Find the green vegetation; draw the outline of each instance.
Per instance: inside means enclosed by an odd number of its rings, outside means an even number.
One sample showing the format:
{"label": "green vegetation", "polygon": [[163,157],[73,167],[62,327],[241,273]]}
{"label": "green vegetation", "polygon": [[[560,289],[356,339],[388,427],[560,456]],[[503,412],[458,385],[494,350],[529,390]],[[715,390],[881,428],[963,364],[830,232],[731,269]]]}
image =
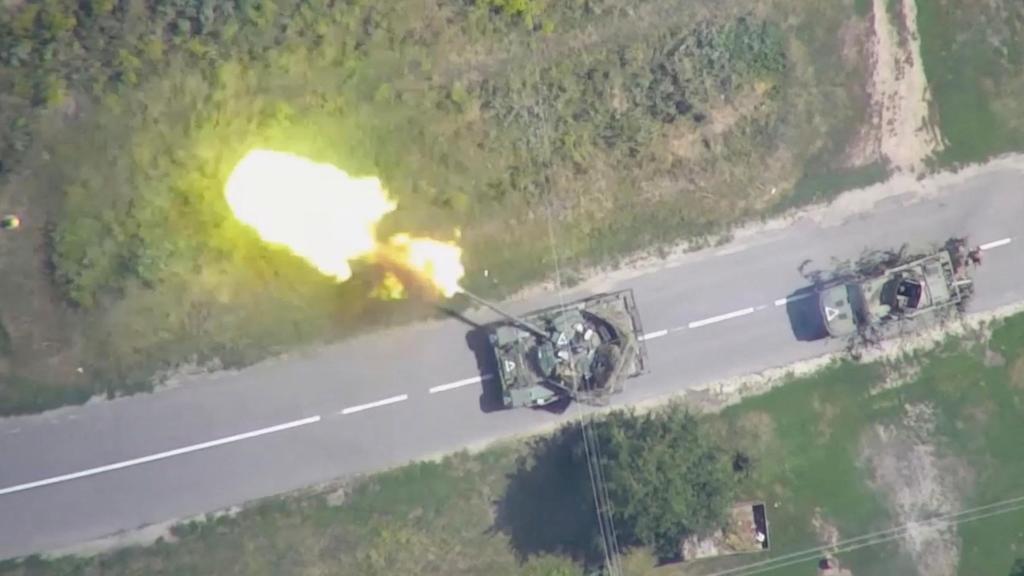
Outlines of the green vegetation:
{"label": "green vegetation", "polygon": [[[932,447],[946,482],[939,490],[951,498],[945,505],[919,502],[918,514],[929,517],[1024,495],[1018,438],[1024,429],[1024,316],[1016,316],[997,329],[990,341],[950,340],[937,351],[889,365],[840,365],[724,411],[722,428],[748,450],[758,463],[749,494],[780,505],[772,510],[773,554],[819,546],[824,538],[811,520],[816,517],[835,527],[841,540],[908,522],[892,509],[895,488],[879,484],[879,466],[889,458],[905,468],[918,466],[913,445]],[[1023,542],[1016,528],[1024,519],[1024,510],[958,526],[959,574],[1005,574]],[[891,543],[841,554],[842,562],[855,573],[912,573],[922,560],[909,554],[904,547]],[[909,429],[912,415],[923,412],[934,426],[910,432],[906,444],[892,431]],[[928,471],[908,469],[908,489],[923,492],[935,486],[926,486]],[[871,441],[879,426],[889,429],[889,444],[900,446],[888,455],[884,444]],[[708,564],[717,568],[730,564],[729,560]],[[786,573],[814,574],[810,568]]]}
{"label": "green vegetation", "polygon": [[[635,419],[620,413],[598,425],[609,491],[619,501],[615,508],[621,543],[629,549],[643,522],[654,521],[653,530],[697,528],[692,518],[709,518],[716,506],[693,505],[684,487],[699,487],[691,464],[708,455],[720,471],[722,448],[740,450],[741,458],[728,458],[743,479],[732,486],[736,499],[753,498],[767,502],[772,541],[771,555],[743,556],[653,568],[653,556],[645,547],[630,549],[624,565],[626,575],[704,574],[820,546],[831,538],[841,541],[908,522],[895,502],[910,506],[916,521],[1024,495],[1024,462],[1018,457],[1024,426],[1024,314],[1000,324],[990,338],[951,339],[936,350],[891,364],[839,364],[708,417],[695,419],[673,408]],[[495,447],[473,456],[462,454],[369,477],[345,489],[270,499],[232,515],[176,527],[171,538],[152,546],[130,548],[94,558],[31,559],[0,564],[3,576],[58,574],[292,574],[318,572],[337,574],[520,574],[558,576],[583,573],[581,566],[601,563],[592,497],[578,426],[568,426],[556,434],[524,444]],[[857,574],[914,574],[952,541],[959,574],[1017,574],[1024,511],[1018,510],[957,525],[955,537],[928,548],[924,558],[914,556],[905,542],[892,540],[838,554],[843,564]],[[812,560],[769,573],[816,575]],[[669,477],[671,462],[679,462],[678,477]],[[678,519],[658,504],[678,507]],[[908,480],[902,488],[891,483],[894,478]]]}
{"label": "green vegetation", "polygon": [[[858,16],[852,2],[823,4],[806,0],[731,3],[699,2],[682,12],[670,1],[481,0],[472,2],[398,2],[263,0],[252,2],[133,2],[47,0],[6,3],[0,14],[0,205],[18,210],[25,224],[1,255],[2,322],[14,343],[0,391],[19,379],[75,387],[75,397],[145,388],[154,372],[190,362],[238,365],[302,344],[337,338],[368,326],[430,314],[429,304],[369,302],[375,271],[363,270],[349,283],[336,287],[285,252],[267,247],[231,219],[221,195],[224,179],[241,156],[254,145],[286,150],[338,165],[353,174],[380,176],[401,207],[382,224],[382,234],[402,230],[445,237],[461,227],[470,289],[500,297],[549,273],[556,255],[569,270],[665,242],[714,232],[784,202],[803,175],[845,169],[843,151],[867,112],[860,87],[866,67],[836,40],[844,23]],[[39,403],[0,406],[4,413]],[[548,224],[556,221],[552,246]]]}
{"label": "green vegetation", "polygon": [[583,576],[569,560],[551,557],[536,557],[521,565],[509,552],[504,541],[493,536],[491,508],[504,483],[503,473],[512,467],[517,451],[498,448],[478,457],[456,456],[439,463],[419,464],[376,476],[344,493],[344,504],[336,501],[340,494],[272,499],[236,515],[176,526],[168,539],[148,548],[125,549],[108,557],[89,559],[63,559],[53,563],[32,558],[21,564],[0,562],[0,571],[9,574],[46,574],[55,571],[65,574],[99,575],[126,574],[215,574],[276,575],[322,573],[368,576],[403,574],[418,575]]}
{"label": "green vegetation", "polygon": [[777,210],[784,210],[813,202],[828,201],[833,199],[844,191],[866,187],[884,181],[888,176],[888,170],[884,163],[877,162],[870,164],[853,168],[829,170],[822,172],[806,172],[795,185],[791,195],[777,206]]}
{"label": "green vegetation", "polygon": [[613,516],[624,543],[643,544],[654,548],[660,556],[670,558],[677,555],[680,535],[707,533],[722,524],[735,495],[736,477],[729,454],[701,429],[700,420],[684,410],[671,410],[639,416],[624,413],[614,413],[598,427],[597,437],[610,501],[615,503]]}
{"label": "green vegetation", "polygon": [[90,387],[62,386],[54,386],[45,382],[35,381],[16,376],[7,378],[4,385],[0,390],[0,406],[5,407],[0,413],[24,413],[39,412],[56,406],[72,404],[80,404],[88,401],[94,392]]}
{"label": "green vegetation", "polygon": [[922,56],[941,131],[948,145],[937,157],[940,164],[953,165],[979,161],[996,154],[1021,149],[1024,145],[1024,6],[1020,2],[1000,0],[981,4],[951,0],[923,0],[918,3],[918,27],[921,38]]}
{"label": "green vegetation", "polygon": [[593,445],[585,445],[580,428],[569,425],[553,436],[533,442],[531,456],[520,460],[510,478],[495,525],[507,534],[511,545],[521,558],[552,555],[569,556],[592,568],[600,565],[603,554],[588,461],[601,463],[618,540],[623,547],[648,546],[667,559],[678,554],[680,536],[708,531],[721,522],[742,477],[733,469],[733,460],[718,440],[704,429],[701,420],[681,409],[672,407],[647,414],[617,412],[592,424]]}

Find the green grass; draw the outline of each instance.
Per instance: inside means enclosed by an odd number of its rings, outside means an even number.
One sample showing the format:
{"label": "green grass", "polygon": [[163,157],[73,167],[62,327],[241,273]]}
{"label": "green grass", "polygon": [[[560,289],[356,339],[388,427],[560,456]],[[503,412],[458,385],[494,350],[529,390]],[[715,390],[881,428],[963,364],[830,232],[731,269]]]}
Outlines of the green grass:
{"label": "green grass", "polygon": [[852,168],[842,168],[821,172],[815,172],[806,174],[798,180],[790,196],[776,206],[779,211],[809,204],[815,202],[826,202],[833,199],[843,192],[848,190],[865,187],[882,182],[888,177],[889,173],[884,163],[877,162],[863,166]]}
{"label": "green grass", "polygon": [[[776,556],[821,545],[809,521],[817,507],[838,528],[841,539],[888,528],[895,523],[882,498],[867,482],[868,475],[860,464],[863,433],[875,424],[899,424],[905,405],[927,404],[937,409],[935,444],[940,454],[957,459],[973,478],[961,504],[964,509],[1024,495],[1024,461],[1021,457],[1020,441],[1024,426],[1024,316],[1016,316],[995,331],[990,346],[1007,361],[1001,366],[984,365],[984,347],[975,342],[950,341],[936,352],[905,360],[922,367],[918,377],[898,388],[870,395],[869,388],[881,379],[883,367],[842,364],[743,403],[722,413],[729,431],[743,444],[755,447],[760,469],[751,496],[780,502],[780,507],[771,511]],[[967,524],[959,529],[963,549],[959,574],[1006,574],[1024,541],[1016,527],[1024,520],[1024,510]],[[910,559],[893,543],[840,555],[841,560],[857,574],[912,573]],[[815,574],[809,563],[787,569],[786,574]],[[727,561],[712,564],[709,569],[731,564]]]}
{"label": "green grass", "polygon": [[[768,502],[773,551],[771,555],[716,560],[697,564],[699,574],[821,546],[810,520],[818,509],[826,520],[835,525],[843,538],[887,528],[892,521],[881,500],[867,485],[865,471],[859,466],[858,443],[860,434],[869,421],[890,417],[891,407],[877,412],[867,394],[867,384],[878,378],[878,367],[844,363],[809,377],[796,380],[773,392],[747,401],[723,413],[723,427],[754,455],[758,468],[747,496]],[[908,566],[894,545],[886,545],[841,557],[843,561],[853,566],[856,574],[902,573]],[[813,562],[803,562],[781,569],[779,573],[811,576],[817,573]]]}
{"label": "green grass", "polygon": [[84,559],[67,558],[48,563],[37,558],[21,562],[0,563],[0,572],[6,575],[61,574],[104,575],[127,574],[158,574],[278,575],[323,573],[365,576],[402,574],[431,575],[496,575],[571,576],[579,573],[568,560],[540,556],[520,565],[503,539],[492,535],[492,504],[503,488],[506,474],[513,470],[519,449],[498,448],[477,456],[456,455],[438,463],[417,464],[373,477],[349,489],[343,504],[333,506],[323,494],[270,499],[235,515],[177,526],[168,540],[146,548],[130,548],[104,557]]}
{"label": "green grass", "polygon": [[[32,330],[8,328],[17,380],[129,393],[155,373],[194,360],[240,366],[289,349],[345,337],[378,325],[426,317],[432,306],[367,302],[377,273],[370,269],[345,287],[335,288],[288,254],[269,249],[232,221],[221,195],[224,180],[237,159],[254,145],[286,149],[382,179],[401,206],[380,229],[446,236],[461,227],[469,289],[498,298],[551,274],[556,260],[571,273],[685,239],[700,242],[737,224],[879,181],[888,174],[881,164],[845,167],[846,151],[867,116],[865,51],[841,31],[849,19],[869,16],[869,0],[840,3],[784,0],[768,5],[750,0],[728,5],[702,0],[682,12],[670,1],[391,3],[379,6],[275,0],[198,14],[191,4],[121,10],[106,0],[88,4],[50,0],[0,10],[0,91],[7,96],[0,110],[0,204],[25,207],[28,218],[44,225],[20,231],[19,253],[5,260],[0,295],[7,309],[36,310]],[[949,145],[934,160],[953,166],[1024,146],[1024,5],[1006,0],[975,5],[959,0],[921,0],[918,22],[936,119]],[[43,342],[61,342],[65,374],[83,365],[92,382],[53,376],[54,359]],[[39,400],[19,401],[5,412],[56,406],[64,396],[41,391]],[[23,396],[21,384],[0,382],[0,399]],[[47,245],[46,255],[26,252]]]}
{"label": "green grass", "polygon": [[[61,357],[70,367],[85,366],[95,388],[129,389],[155,372],[193,359],[241,365],[281,351],[350,335],[386,318],[422,318],[431,307],[367,303],[373,272],[337,290],[287,254],[268,249],[233,221],[222,198],[223,183],[236,161],[254,145],[282,149],[339,165],[352,173],[379,175],[400,206],[380,230],[446,236],[461,227],[469,290],[498,297],[552,274],[556,255],[565,271],[612,263],[630,253],[720,232],[742,220],[762,216],[785,197],[790,204],[817,199],[803,187],[789,194],[801,174],[833,171],[867,110],[861,96],[865,65],[841,59],[838,29],[856,15],[854,5],[785,0],[770,7],[751,0],[728,5],[702,0],[682,12],[671,2],[454,2],[327,3],[275,0],[199,13],[191,3],[123,10],[104,0],[89,4],[49,0],[0,10],[0,91],[11,96],[0,109],[0,203],[28,206],[32,219],[46,223],[24,247],[48,246],[48,255],[26,254],[4,269],[35,289],[7,290],[0,280],[0,295],[11,308],[45,297],[41,286],[55,283],[64,302],[44,302],[56,310],[70,303],[77,312],[13,336],[22,376],[31,379],[52,364],[37,341],[58,341],[46,335],[81,334],[80,358]],[[862,181],[843,176],[811,186],[832,189]]]}
{"label": "green grass", "polygon": [[[329,504],[327,492],[268,499],[232,516],[175,527],[172,539],[147,547],[134,547],[98,557],[0,563],[0,575],[13,576],[60,574],[294,574],[318,572],[372,576],[378,574],[518,574],[560,576],[582,573],[566,556],[581,553],[590,543],[576,538],[590,517],[574,518],[573,502],[581,495],[565,493],[580,479],[565,467],[568,458],[553,457],[546,470],[530,470],[518,498],[505,494],[529,449],[526,444],[516,443],[378,474],[347,487],[343,503]],[[771,555],[742,556],[653,569],[651,555],[645,550],[630,551],[626,563],[630,576],[683,574],[696,576],[822,545],[811,520],[816,513],[838,529],[840,541],[891,527],[896,521],[884,495],[871,485],[862,459],[864,433],[879,424],[901,426],[906,406],[925,404],[934,407],[936,430],[931,439],[940,458],[952,459],[971,476],[961,493],[963,509],[1024,495],[1024,463],[1019,442],[1024,435],[1024,314],[1000,323],[989,341],[951,339],[935,351],[905,358],[899,367],[916,366],[920,372],[899,387],[869,392],[895,365],[839,363],[709,417],[711,426],[728,442],[754,457],[754,477],[741,486],[742,496],[768,502],[773,546]],[[959,574],[1006,575],[1024,545],[1020,531],[1024,510],[959,525],[961,552]],[[896,541],[840,553],[840,560],[856,574],[913,574],[913,561]],[[498,502],[516,503],[516,517],[534,525],[534,532],[509,536]],[[800,562],[767,574],[815,575],[814,562]]]}
{"label": "green grass", "polygon": [[921,40],[922,57],[941,131],[949,145],[935,158],[940,165],[956,165],[980,161],[1000,153],[1024,149],[1024,123],[1020,116],[1019,102],[1024,98],[1024,32],[1024,10],[1018,2],[998,1],[983,5],[947,0],[924,0],[918,3],[918,27]]}

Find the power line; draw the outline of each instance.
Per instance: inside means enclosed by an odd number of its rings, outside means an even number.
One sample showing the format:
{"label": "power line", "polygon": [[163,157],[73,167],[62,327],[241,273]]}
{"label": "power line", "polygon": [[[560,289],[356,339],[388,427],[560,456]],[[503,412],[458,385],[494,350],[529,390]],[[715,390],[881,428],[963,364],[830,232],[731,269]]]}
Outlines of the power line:
{"label": "power line", "polygon": [[[817,559],[816,555],[804,558],[800,558],[750,571],[739,573],[739,576],[749,576],[778,569],[787,566]],[[947,525],[957,525],[972,521],[978,520],[1019,510],[1024,510],[1024,503],[1020,505],[983,514],[960,519]],[[837,549],[835,553],[843,553],[875,545],[885,543],[900,538],[906,534],[900,533],[883,538]],[[909,525],[905,530],[908,531],[915,525]]]}
{"label": "power line", "polygon": [[[577,401],[573,403],[580,429],[592,492],[606,566],[610,576],[621,576],[621,553],[614,525],[614,520],[599,452],[599,443],[590,421],[590,416],[585,414]],[[554,261],[556,282],[560,311],[564,313],[566,306],[561,281],[560,264],[555,241],[550,206],[546,206],[547,225]],[[575,372],[575,366],[571,365],[570,370]]]}
{"label": "power line", "polygon": [[[606,568],[610,576],[621,576],[621,552],[614,524],[614,519],[600,454],[599,441],[592,427],[589,416],[585,415],[581,407],[576,403],[575,410],[581,433],[595,508]],[[560,313],[565,313],[566,305],[561,274],[559,254],[554,230],[550,197],[544,194],[545,214],[550,246],[553,260]],[[539,137],[546,158],[550,156],[549,124],[546,117],[545,102],[540,102],[537,111],[541,128]],[[547,171],[543,175],[545,187],[549,185]],[[575,364],[571,364],[570,368],[575,379]]]}
{"label": "power line", "polygon": [[[913,522],[879,531],[865,534],[829,545],[814,547],[773,558],[713,573],[707,576],[748,576],[774,570],[791,565],[817,559],[822,552],[831,551],[835,553],[842,553],[899,539],[912,529],[920,528],[952,526],[1024,509],[1024,495],[951,513],[936,516],[920,522]],[[974,515],[979,512],[986,513]]]}

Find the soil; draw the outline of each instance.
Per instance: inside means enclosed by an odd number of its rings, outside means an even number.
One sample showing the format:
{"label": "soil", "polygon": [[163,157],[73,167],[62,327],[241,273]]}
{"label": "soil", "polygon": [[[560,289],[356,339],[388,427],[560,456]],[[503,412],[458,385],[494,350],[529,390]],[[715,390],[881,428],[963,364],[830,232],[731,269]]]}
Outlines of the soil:
{"label": "soil", "polygon": [[829,548],[823,555],[819,563],[818,576],[854,576],[850,570],[842,568],[838,559],[833,555],[837,550],[841,540],[838,528],[824,517],[820,508],[816,508],[811,523],[819,541]]}
{"label": "soil", "polygon": [[873,395],[889,390],[897,388],[914,381],[920,375],[920,365],[912,361],[902,360],[898,360],[894,362],[886,362],[884,366],[884,379],[871,387],[870,394]]}
{"label": "soil", "polygon": [[894,171],[918,174],[923,172],[925,160],[942,147],[942,141],[937,128],[930,121],[930,95],[920,53],[920,40],[917,30],[917,11],[915,0],[897,0],[900,4],[898,14],[902,21],[892,22],[886,7],[886,0],[874,0],[872,10],[874,41],[872,53],[872,80],[870,90],[872,105],[872,120],[877,136],[878,149]]}
{"label": "soil", "polygon": [[812,525],[819,540],[824,545],[833,550],[838,546],[840,539],[838,528],[822,516],[822,512],[820,508],[816,508],[813,516],[811,520]]}
{"label": "soil", "polygon": [[[1003,367],[1006,363],[1006,359],[999,353],[988,348],[986,348],[983,362],[986,367]],[[1017,370],[1020,362],[1016,362],[1013,370]],[[1021,376],[1024,377],[1024,366],[1019,366],[1022,370]]]}
{"label": "soil", "polygon": [[[871,83],[865,82],[861,87],[861,97],[869,106],[867,121],[862,123],[846,152],[845,166],[852,167],[869,165],[881,160],[880,133]],[[857,18],[844,22],[839,33],[839,40],[844,64],[851,69],[859,69],[859,65],[872,66],[875,48],[875,38],[872,19],[868,18],[863,19]]]}
{"label": "soil", "polygon": [[1015,388],[1024,389],[1024,356],[1019,356],[1013,363],[1009,373],[1010,377],[1010,384]]}
{"label": "soil", "polygon": [[[0,388],[8,378],[23,378],[42,383],[67,382],[82,377],[79,372],[77,325],[73,311],[67,309],[51,280],[47,258],[47,228],[57,207],[56,194],[30,200],[27,191],[39,189],[38,184],[27,182],[26,171],[9,178],[0,188],[0,212],[16,214],[21,220],[21,227],[4,232],[0,244],[0,266],[5,272],[0,278],[0,302],[18,302],[18,306],[0,306],[0,322],[10,339],[8,370],[0,371]],[[37,150],[34,156],[39,164],[34,173],[47,173],[45,152]]]}
{"label": "soil", "polygon": [[901,422],[893,425],[876,425],[866,432],[861,444],[861,462],[871,473],[873,486],[882,496],[894,518],[896,525],[906,526],[901,545],[913,560],[920,576],[953,576],[957,574],[961,543],[955,524],[926,522],[933,518],[954,513],[961,508],[963,495],[971,484],[971,473],[966,464],[955,458],[941,454],[931,440],[935,427],[934,409],[928,404],[907,405]]}

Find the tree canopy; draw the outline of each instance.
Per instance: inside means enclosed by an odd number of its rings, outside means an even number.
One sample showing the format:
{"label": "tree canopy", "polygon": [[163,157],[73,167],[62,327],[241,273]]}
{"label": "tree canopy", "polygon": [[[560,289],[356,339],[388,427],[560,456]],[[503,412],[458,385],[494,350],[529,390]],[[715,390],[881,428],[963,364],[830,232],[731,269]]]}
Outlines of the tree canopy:
{"label": "tree canopy", "polygon": [[664,410],[656,413],[641,415],[625,412],[614,413],[598,427],[599,449],[616,527],[620,534],[626,534],[637,542],[652,546],[662,555],[672,555],[677,551],[679,538],[687,534],[705,532],[719,527],[733,499],[736,484],[729,454],[704,430],[698,417],[684,410]]}
{"label": "tree canopy", "polygon": [[567,425],[556,435],[538,440],[530,457],[524,459],[511,479],[499,512],[498,525],[511,536],[512,545],[524,559],[547,554],[569,555],[586,563],[601,563],[602,555],[588,455],[599,462],[619,545],[624,548],[641,545],[652,546],[662,558],[676,555],[681,537],[708,532],[721,527],[745,470],[751,466],[749,458],[742,459],[745,466],[735,467],[735,455],[724,448],[698,417],[675,405],[645,415],[625,410],[591,422],[594,442],[586,446],[578,424]]}

